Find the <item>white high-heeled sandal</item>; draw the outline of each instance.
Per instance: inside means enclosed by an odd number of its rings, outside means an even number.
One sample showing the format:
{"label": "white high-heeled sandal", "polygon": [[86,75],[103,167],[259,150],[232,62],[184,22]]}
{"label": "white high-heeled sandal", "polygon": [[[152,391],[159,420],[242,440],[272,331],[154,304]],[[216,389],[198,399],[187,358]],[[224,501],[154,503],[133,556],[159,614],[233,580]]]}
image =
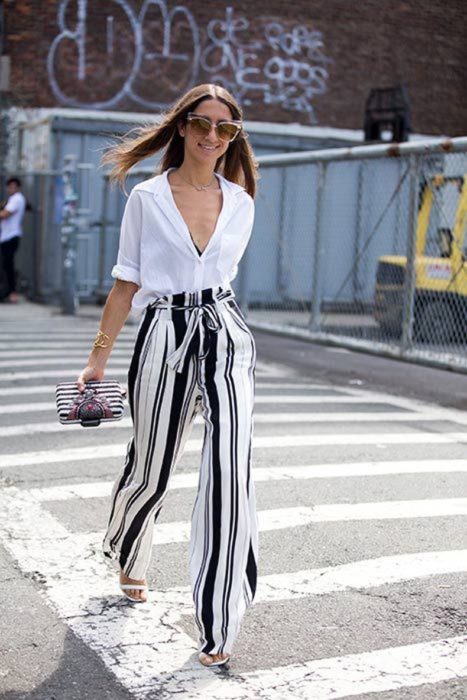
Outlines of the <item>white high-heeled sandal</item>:
{"label": "white high-heeled sandal", "polygon": [[206,667],[219,666],[226,664],[230,659],[230,655],[228,653],[226,657],[226,658],[219,661],[213,661],[210,663],[205,663],[202,661],[202,657],[207,657],[212,656],[211,654],[207,654],[204,652],[200,652],[198,656],[200,663]]}
{"label": "white high-heeled sandal", "polygon": [[135,584],[119,584],[120,589],[125,597],[132,602],[137,603],[142,603],[147,602],[147,598],[144,600],[140,598],[134,598],[128,595],[125,591],[130,590],[136,590],[148,592],[148,588],[147,585]]}

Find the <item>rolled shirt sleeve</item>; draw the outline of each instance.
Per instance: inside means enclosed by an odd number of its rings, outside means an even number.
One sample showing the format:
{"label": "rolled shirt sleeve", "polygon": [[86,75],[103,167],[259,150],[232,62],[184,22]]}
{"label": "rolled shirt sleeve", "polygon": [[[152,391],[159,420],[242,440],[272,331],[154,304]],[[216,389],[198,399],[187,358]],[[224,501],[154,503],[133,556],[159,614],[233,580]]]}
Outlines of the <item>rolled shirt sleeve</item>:
{"label": "rolled shirt sleeve", "polygon": [[141,286],[141,277],[140,270],[142,219],[142,207],[139,194],[133,189],[126,203],[122,219],[120,232],[119,247],[116,263],[112,269],[111,274],[113,278],[131,282]]}
{"label": "rolled shirt sleeve", "polygon": [[4,208],[11,214],[13,214],[20,210],[21,206],[21,198],[18,193],[14,193],[8,200],[8,201]]}

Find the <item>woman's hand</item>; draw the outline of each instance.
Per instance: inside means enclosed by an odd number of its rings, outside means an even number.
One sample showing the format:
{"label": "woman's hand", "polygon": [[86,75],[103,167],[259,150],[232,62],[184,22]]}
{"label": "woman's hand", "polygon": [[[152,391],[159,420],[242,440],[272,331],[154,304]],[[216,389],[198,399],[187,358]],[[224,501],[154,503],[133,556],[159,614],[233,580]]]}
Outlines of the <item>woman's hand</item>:
{"label": "woman's hand", "polygon": [[93,380],[98,381],[102,381],[104,377],[105,371],[103,368],[99,368],[88,365],[83,370],[77,379],[78,390],[82,393],[85,388],[85,382],[91,381]]}
{"label": "woman's hand", "polygon": [[[85,388],[85,382],[92,381],[103,381],[106,363],[110,355],[114,341],[117,337],[127,317],[131,307],[133,295],[139,290],[138,284],[117,279],[107,298],[103,311],[97,336],[87,360],[87,365],[76,380],[78,390],[82,393]],[[95,344],[97,340],[104,341]]]}

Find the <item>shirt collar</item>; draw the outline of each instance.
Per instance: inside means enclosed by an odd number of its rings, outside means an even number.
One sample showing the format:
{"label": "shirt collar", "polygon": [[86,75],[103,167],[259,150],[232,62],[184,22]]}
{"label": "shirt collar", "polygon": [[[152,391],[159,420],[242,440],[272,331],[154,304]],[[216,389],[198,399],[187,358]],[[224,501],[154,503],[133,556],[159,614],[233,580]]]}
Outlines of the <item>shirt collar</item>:
{"label": "shirt collar", "polygon": [[[231,182],[222,176],[217,174],[219,178],[223,196],[223,202],[221,211],[219,216],[217,228],[222,228],[230,218],[234,211],[238,202],[237,195],[245,190],[243,187]],[[168,180],[168,173],[174,168],[170,168],[154,179],[158,180],[157,181],[154,193],[156,200],[163,209],[167,209],[167,204],[176,208],[173,199],[170,189],[170,184]],[[177,213],[183,223],[182,220],[177,208]]]}
{"label": "shirt collar", "polygon": [[[151,192],[158,205],[167,217],[173,224],[179,235],[178,239],[181,244],[188,245],[193,254],[198,256],[191,241],[190,234],[182,217],[173,199],[168,178],[168,174],[172,168],[169,169],[158,175],[138,185],[138,189]],[[223,202],[221,211],[212,238],[217,237],[225,226],[233,214],[239,201],[237,195],[245,191],[244,188],[228,180],[221,175],[216,173],[220,181],[223,197]]]}

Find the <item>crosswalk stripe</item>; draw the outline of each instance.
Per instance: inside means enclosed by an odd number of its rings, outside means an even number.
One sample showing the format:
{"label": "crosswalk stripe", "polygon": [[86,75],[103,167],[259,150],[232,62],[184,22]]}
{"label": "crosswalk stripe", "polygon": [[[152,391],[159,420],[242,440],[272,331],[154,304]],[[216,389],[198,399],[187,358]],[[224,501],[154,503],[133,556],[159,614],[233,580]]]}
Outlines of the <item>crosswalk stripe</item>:
{"label": "crosswalk stripe", "polygon": [[[439,421],[445,419],[444,414],[435,412],[431,413],[417,414],[389,412],[354,412],[350,412],[282,413],[255,413],[255,423],[259,425],[278,423],[284,424],[315,423],[332,423],[341,422],[352,423],[379,422],[398,423],[428,421]],[[0,427],[0,437],[23,436],[37,434],[48,434],[62,431],[64,427],[58,420],[53,422],[35,423],[30,423],[10,426]],[[124,429],[131,428],[133,422],[129,416],[120,420],[101,424],[107,429]],[[199,414],[195,419],[194,424],[199,425],[205,422]],[[467,426],[467,416],[463,416],[460,420]],[[467,431],[464,437],[467,441]],[[9,411],[4,411],[5,415]]]}
{"label": "crosswalk stripe", "polygon": [[[318,446],[330,445],[337,446],[364,445],[415,444],[442,444],[467,443],[467,433],[455,433],[406,433],[402,434],[386,433],[354,434],[336,434],[265,436],[253,436],[253,449]],[[127,443],[99,445],[58,450],[41,450],[22,453],[0,454],[0,468],[6,468],[78,461],[83,461],[117,457],[122,459],[126,451]],[[201,451],[202,446],[202,439],[187,440],[184,452],[188,453]],[[70,431],[70,427],[63,429]]]}
{"label": "crosswalk stripe", "polygon": [[[83,354],[79,355],[71,354],[67,352],[64,358],[63,353],[58,357],[46,357],[4,360],[0,360],[0,368],[10,367],[39,367],[64,365],[72,367],[85,367],[87,358]],[[110,359],[109,364],[110,372],[114,366],[123,366],[128,367],[130,360],[127,353],[114,354]],[[12,372],[1,372],[0,378],[14,373]]]}
{"label": "crosswalk stripe", "polygon": [[[313,395],[309,396],[305,395],[285,395],[281,397],[276,395],[266,395],[257,394],[255,398],[255,404],[276,404],[280,402],[286,404],[326,404],[330,403],[335,404],[367,404],[367,401],[354,396],[339,396]],[[15,404],[10,404],[0,407],[0,414],[31,412],[52,410],[56,408],[54,401],[32,403],[28,401]],[[382,399],[370,402],[373,404],[386,404],[390,405],[390,398],[387,402]],[[54,393],[56,387],[49,387],[50,394]]]}
{"label": "crosswalk stripe", "polygon": [[268,602],[308,596],[325,594],[352,589],[369,588],[432,576],[453,573],[463,573],[467,571],[467,549],[432,552],[422,552],[381,557],[328,567],[302,571],[268,575],[260,577],[258,585],[258,602]]}
{"label": "crosswalk stripe", "polygon": [[[409,518],[432,517],[455,515],[467,515],[467,498],[452,498],[450,499],[433,499],[363,503],[328,504],[318,505],[311,507],[301,506],[292,508],[274,509],[263,511],[263,523],[270,529],[282,529],[290,521],[294,527],[315,522],[323,522]],[[261,515],[259,517],[261,528]]]}
{"label": "crosswalk stripe", "polygon": [[[355,396],[327,396],[323,395],[319,396],[295,395],[272,395],[256,393],[255,404],[311,404],[333,404],[352,405],[353,410],[357,409],[361,405],[368,406],[368,402],[360,400]],[[7,404],[4,406],[0,406],[0,414],[17,413],[33,413],[37,411],[50,411],[55,409],[55,402],[51,401],[44,401],[33,403],[29,401],[15,404]],[[371,403],[377,405],[391,405],[389,397],[386,403],[382,398],[378,401],[372,401]],[[429,413],[440,415],[443,413],[443,408]],[[51,394],[54,390],[49,385],[47,393]],[[277,415],[285,416],[289,414],[282,413]],[[396,410],[391,413],[397,415]],[[398,412],[402,416],[402,410]],[[404,415],[410,415],[407,411]]]}
{"label": "crosswalk stripe", "polygon": [[[346,404],[358,405],[361,404],[368,404],[368,402],[357,397],[339,396],[314,395],[310,396],[304,395],[285,395],[282,397],[275,395],[265,395],[257,394],[255,398],[255,404],[276,404],[280,403],[289,404]],[[34,403],[25,401],[17,404],[10,404],[0,407],[0,414],[23,413],[36,412],[52,410],[56,408],[55,402],[50,401],[46,402],[40,402]],[[390,399],[386,400],[372,401],[371,403],[377,405],[382,404],[386,404],[390,405]],[[51,394],[55,391],[54,387],[49,388]],[[395,410],[391,415],[397,415]],[[408,412],[404,415],[410,415]],[[436,415],[440,415],[439,411]]]}
{"label": "crosswalk stripe", "polygon": [[[467,572],[467,549],[426,552],[419,552],[386,556],[363,560],[359,560],[340,565],[276,574],[263,575],[258,578],[258,586],[255,603],[267,603],[294,600],[316,596],[396,584],[434,576]],[[178,605],[190,608],[192,600],[190,586],[180,586],[157,591],[159,601],[170,605],[171,601],[176,601]],[[98,540],[82,542],[82,547],[99,546]]]}
{"label": "crosswalk stripe", "polygon": [[[267,532],[307,526],[314,523],[386,520],[462,516],[467,516],[467,498],[452,498],[448,499],[434,499],[345,504],[325,504],[311,507],[301,506],[257,511],[259,532]],[[154,545],[159,546],[169,544],[189,542],[191,525],[189,521],[169,521],[171,522],[156,523],[154,533]],[[82,537],[97,542],[102,538],[103,533],[74,534],[74,543]]]}
{"label": "crosswalk stripe", "polygon": [[[346,395],[347,390],[339,389],[329,385],[313,384],[309,384],[298,382],[294,383],[280,382],[270,382],[259,379],[256,383],[256,391],[272,389],[295,389],[301,391],[305,391],[332,392],[337,400]],[[34,394],[53,394],[56,386],[50,383],[49,384],[25,386],[19,387],[0,387],[0,397],[5,396],[20,396]]]}
{"label": "crosswalk stripe", "polygon": [[[325,504],[312,507],[301,506],[289,508],[273,509],[258,511],[259,531],[265,531],[278,530],[304,526],[314,523],[371,520],[408,519],[426,517],[433,517],[467,515],[467,498],[453,498],[451,499],[431,499],[421,500],[347,504]],[[155,542],[160,543],[189,541],[190,523],[164,523],[156,524],[155,535]]]}
{"label": "crosswalk stripe", "polygon": [[[34,347],[36,342],[48,341],[57,344],[61,342],[79,343],[92,342],[96,334],[95,325],[85,328],[73,333],[73,328],[62,331],[52,331],[48,332],[40,331],[33,331],[26,333],[22,333],[18,330],[13,333],[8,331],[2,332],[0,347],[8,347],[12,345],[16,345],[23,347],[28,344]],[[125,339],[134,339],[136,335],[136,330],[125,330],[123,329],[118,336],[118,340]]]}
{"label": "crosswalk stripe", "polygon": [[352,396],[370,404],[384,400],[393,407],[408,411],[414,412],[420,415],[428,415],[435,412],[439,416],[439,420],[444,420],[453,421],[464,424],[467,415],[466,411],[458,408],[448,407],[442,407],[435,403],[428,403],[412,398],[408,398],[396,395],[359,389],[356,390],[350,387],[345,387],[345,392],[348,397]]}
{"label": "crosswalk stripe", "polygon": [[[96,335],[95,323],[86,328],[76,330],[75,325],[71,325],[69,329],[61,330],[51,330],[47,332],[42,329],[34,330],[33,329],[23,332],[19,328],[12,332],[6,331],[2,333],[2,339],[1,346],[5,345],[16,344],[23,346],[28,343],[32,344],[41,339],[47,340],[57,343],[69,339],[75,342],[86,342],[87,336],[92,341]],[[126,337],[133,339],[136,335],[136,329],[124,328],[120,332],[118,338],[119,340]]]}
{"label": "crosswalk stripe", "polygon": [[[73,381],[73,377],[78,375],[84,366],[85,358],[83,358],[83,362],[72,365],[68,359],[64,358],[64,362],[59,364],[66,364],[70,365],[69,369],[43,370],[38,370],[27,372],[4,372],[0,374],[0,382],[21,381],[32,379],[54,378],[58,380],[62,378],[66,378]],[[114,361],[111,359],[107,368],[107,373],[110,378],[114,376],[123,377],[127,377],[129,361],[121,362],[118,359]],[[257,365],[256,374],[260,376],[266,376],[275,375],[276,373]],[[119,369],[124,364],[126,369]]]}
{"label": "crosswalk stripe", "polygon": [[[14,339],[20,337],[31,339],[37,336],[43,335],[47,337],[74,337],[78,338],[87,333],[95,334],[96,323],[99,319],[68,318],[62,317],[59,319],[40,319],[36,325],[29,321],[28,326],[18,325],[18,319],[11,319],[12,329],[6,328],[4,335],[6,339]],[[123,326],[118,335],[135,334],[137,323],[130,323],[126,322]],[[2,319],[2,322],[8,323],[8,319]]]}
{"label": "crosswalk stripe", "polygon": [[[343,464],[331,464],[287,466],[263,468],[255,466],[251,472],[255,482],[263,482],[281,480],[301,480],[339,478],[347,478],[365,476],[376,476],[396,474],[455,473],[467,472],[467,460],[433,460],[353,463]],[[73,499],[102,498],[109,497],[114,482],[110,481],[96,482],[72,484],[30,489],[30,493],[39,501],[60,501]],[[197,488],[199,476],[199,471],[175,473],[171,475],[170,489]]]}
{"label": "crosswalk stripe", "polygon": [[4,387],[0,387],[0,397],[15,396],[15,397],[24,396],[28,396],[40,394],[46,394],[50,397],[55,395],[55,384],[49,383],[50,384],[40,385]]}
{"label": "crosswalk stripe", "polygon": [[[69,352],[78,354],[85,359],[91,348],[93,339],[86,341],[69,342],[60,340],[44,340],[46,339],[31,343],[33,350],[24,350],[25,343],[0,343],[0,356],[4,356],[8,357],[20,353],[26,353],[40,357],[44,351],[53,353],[62,354],[65,349]],[[119,338],[111,354],[118,350],[124,350],[130,355],[134,345],[134,339],[121,339]]]}
{"label": "crosswalk stripe", "polygon": [[[0,382],[18,381],[22,381],[30,379],[39,379],[52,378],[58,381],[64,378],[72,381],[79,373],[84,366],[84,359],[80,366],[76,365],[77,367],[68,369],[46,370],[40,370],[28,372],[5,372],[0,375]],[[107,373],[109,378],[120,377],[127,377],[128,373],[128,363],[126,363],[126,368],[124,369],[109,367]],[[49,392],[51,387],[49,386]]]}
{"label": "crosswalk stripe", "polygon": [[[64,357],[63,347],[51,349],[46,348],[39,350],[24,350],[6,351],[0,350],[0,366],[18,365],[18,361],[22,361],[26,360],[30,363],[49,357],[51,362],[56,359]],[[71,358],[76,358],[83,362],[87,359],[86,352],[80,349],[67,349],[66,357]],[[111,357],[120,356],[126,358],[129,364],[131,358],[131,353],[128,348],[122,347],[114,347]]]}
{"label": "crosswalk stripe", "polygon": [[[398,647],[388,647],[380,650],[314,660],[288,666],[276,667],[267,671],[242,674],[244,681],[240,684],[234,679],[225,684],[222,679],[209,686],[210,698],[228,698],[232,700],[241,700],[244,696],[244,686],[248,688],[254,698],[257,692],[259,696],[267,689],[269,699],[276,700],[286,697],[310,700],[333,700],[346,697],[393,690],[397,691],[404,687],[413,687],[467,676],[465,657],[467,649],[467,635]],[[201,681],[195,691],[190,693],[192,700],[202,700],[203,690]]]}

